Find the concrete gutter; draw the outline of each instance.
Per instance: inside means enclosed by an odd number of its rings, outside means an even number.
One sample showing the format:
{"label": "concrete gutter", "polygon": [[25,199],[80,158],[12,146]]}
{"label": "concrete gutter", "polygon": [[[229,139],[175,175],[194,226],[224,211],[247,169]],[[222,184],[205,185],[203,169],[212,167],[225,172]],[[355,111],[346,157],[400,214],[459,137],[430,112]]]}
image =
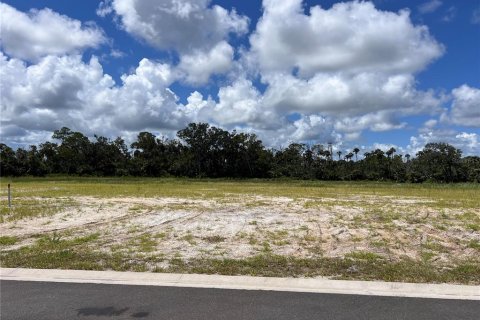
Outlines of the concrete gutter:
{"label": "concrete gutter", "polygon": [[90,271],[76,270],[36,269],[7,268],[0,268],[0,280],[56,282],[129,285],[161,286],[229,289],[256,290],[320,293],[405,297],[470,300],[480,300],[480,286],[455,285],[447,284],[424,284],[389,282],[331,280],[323,278],[285,278],[211,275],[183,274],[153,273],[141,272]]}

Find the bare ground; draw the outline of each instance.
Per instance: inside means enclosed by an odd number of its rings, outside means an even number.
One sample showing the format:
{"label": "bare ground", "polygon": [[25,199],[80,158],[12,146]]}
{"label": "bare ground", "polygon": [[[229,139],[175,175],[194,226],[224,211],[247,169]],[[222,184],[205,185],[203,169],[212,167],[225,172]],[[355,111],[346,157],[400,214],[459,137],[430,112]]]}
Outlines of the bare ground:
{"label": "bare ground", "polygon": [[92,247],[96,250],[136,254],[144,252],[161,255],[167,258],[245,258],[264,252],[303,258],[320,256],[329,257],[342,257],[353,252],[367,252],[377,254],[395,262],[405,256],[414,259],[430,258],[432,262],[452,263],[478,254],[478,249],[471,247],[469,243],[480,241],[480,232],[468,224],[471,218],[480,219],[480,209],[446,208],[437,207],[434,202],[419,198],[401,198],[388,196],[354,196],[340,199],[330,198],[300,198],[233,195],[229,197],[208,200],[175,198],[110,198],[76,197],[34,200],[60,202],[68,200],[71,204],[53,215],[34,217],[0,223],[0,235],[20,238],[16,244],[2,248],[2,250],[13,250],[33,243],[40,235],[57,233],[63,237],[75,237],[96,233],[100,235]]}

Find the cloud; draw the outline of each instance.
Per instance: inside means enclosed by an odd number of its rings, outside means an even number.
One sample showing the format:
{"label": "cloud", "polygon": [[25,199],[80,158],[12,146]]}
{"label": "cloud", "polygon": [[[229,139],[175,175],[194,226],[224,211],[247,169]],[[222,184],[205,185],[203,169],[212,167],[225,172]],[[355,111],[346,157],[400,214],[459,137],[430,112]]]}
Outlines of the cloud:
{"label": "cloud", "polygon": [[327,11],[319,6],[310,7],[308,15],[304,14],[301,0],[284,0],[280,1],[266,0],[263,3],[264,13],[250,39],[252,50],[263,72],[275,71],[290,72],[297,70],[301,77],[310,77],[319,72],[336,72],[357,73],[361,72],[404,73],[418,72],[443,54],[444,49],[429,33],[427,27],[413,25],[406,10],[396,13],[377,10],[372,3],[355,1],[335,4]]}
{"label": "cloud", "polygon": [[141,60],[134,73],[122,76],[122,83],[118,86],[109,75],[105,74],[97,58],[93,56],[88,63],[83,62],[80,56],[66,56],[62,57],[48,56],[40,60],[38,64],[28,65],[17,59],[9,59],[1,54],[0,64],[1,68],[0,87],[2,91],[1,111],[3,128],[17,128],[17,132],[45,131],[50,132],[63,126],[82,131],[90,135],[94,133],[112,136],[125,131],[137,131],[149,128],[160,129],[178,129],[189,122],[182,110],[183,106],[177,103],[178,97],[168,88],[177,76],[170,66],[145,59]]}
{"label": "cloud", "polygon": [[459,131],[447,128],[439,128],[435,129],[429,128],[422,128],[417,136],[411,136],[409,145],[405,149],[412,155],[413,155],[422,150],[425,145],[432,142],[443,142],[448,143],[463,151],[463,156],[474,155],[480,154],[480,137],[478,133],[472,132]]}
{"label": "cloud", "polygon": [[217,4],[209,8],[210,0],[173,0],[161,1],[145,0],[141,1],[129,0],[113,0],[112,5],[115,12],[121,19],[122,26],[128,32],[144,40],[151,45],[160,49],[167,50],[172,49],[183,53],[201,49],[210,48],[226,38],[229,33],[244,34],[248,29],[248,18],[237,14],[234,10],[228,11]]}
{"label": "cloud", "polygon": [[222,74],[228,71],[231,67],[234,53],[234,49],[225,41],[221,41],[207,52],[197,51],[191,54],[182,55],[180,58],[180,62],[178,66],[179,70],[185,74],[184,78],[187,83],[195,85],[199,85],[207,83],[211,75],[216,74]]}
{"label": "cloud", "polygon": [[[257,75],[266,87],[264,93],[260,96],[257,108],[279,114],[299,113],[301,117],[316,116],[327,119],[344,137],[352,140],[358,138],[363,130],[383,131],[403,128],[406,124],[397,119],[401,116],[425,113],[439,113],[444,99],[432,90],[423,91],[416,89],[415,75],[444,53],[444,48],[429,33],[427,27],[414,25],[409,18],[409,12],[404,10],[397,13],[377,10],[372,3],[355,1],[346,3],[337,3],[327,10],[317,6],[305,9],[301,0],[264,0],[263,4],[264,12],[250,38],[251,49],[243,54],[238,63],[245,69],[242,75]],[[356,128],[347,130],[347,126]],[[309,15],[303,12],[308,9]]]}
{"label": "cloud", "polygon": [[184,127],[190,122],[207,122],[230,130],[237,129],[258,134],[269,145],[284,145],[289,141],[297,141],[319,139],[334,141],[340,140],[340,135],[334,132],[331,120],[317,115],[301,115],[298,120],[290,121],[285,116],[271,108],[263,107],[261,94],[249,80],[240,79],[228,86],[220,88],[218,95],[218,102],[195,91],[187,99],[187,104],[180,103],[176,94],[169,88],[179,77],[174,67],[147,59],[142,59],[134,71],[121,77],[121,83],[116,83],[103,69],[97,58],[93,57],[87,62],[83,62],[80,55],[63,57],[51,56],[44,57],[36,64],[28,65],[19,59],[9,58],[2,54],[0,58],[0,87],[2,91],[1,110],[2,115],[1,130],[2,140],[17,144],[27,144],[43,141],[49,137],[52,131],[64,126],[83,132],[88,135],[98,134],[112,137],[119,135],[132,139],[138,131],[147,130],[172,137],[176,131]]}
{"label": "cloud", "polygon": [[113,11],[113,9],[111,5],[111,0],[108,0],[104,1],[100,1],[100,2],[96,11],[96,14],[101,17],[104,17],[112,13]]}
{"label": "cloud", "polygon": [[450,112],[443,115],[442,119],[446,122],[450,122],[454,124],[465,126],[480,127],[480,89],[471,87],[467,85],[463,85],[452,90],[453,99]]}
{"label": "cloud", "polygon": [[419,12],[423,14],[435,12],[441,5],[442,7],[442,1],[438,0],[431,0],[426,2],[425,2],[418,6],[418,8]]}
{"label": "cloud", "polygon": [[246,126],[237,126],[232,128],[245,132],[255,133],[264,143],[265,145],[276,148],[285,148],[291,143],[309,143],[307,144],[320,143],[326,144],[329,142],[341,144],[342,135],[336,132],[333,128],[331,120],[317,115],[311,115],[307,116],[302,116],[297,120],[293,121],[289,121],[285,118],[278,119],[275,123],[275,127],[270,127]]}
{"label": "cloud", "polygon": [[[48,56],[40,60],[38,64],[28,66],[23,62],[17,59],[10,59],[0,54],[0,62],[1,70],[0,85],[2,92],[1,108],[2,116],[2,126],[16,126],[25,130],[36,130],[51,131],[64,125],[77,126],[88,124],[95,108],[92,104],[92,110],[86,109],[90,102],[95,99],[97,92],[114,84],[113,80],[108,75],[103,75],[103,69],[96,58],[92,58],[89,63],[83,63],[80,56],[68,56],[64,57]],[[87,111],[83,116],[82,111]]]}
{"label": "cloud", "polygon": [[141,1],[129,0],[114,0],[110,3],[102,3],[98,10],[100,15],[104,16],[112,9],[120,19],[120,24],[126,31],[157,49],[177,52],[180,57],[180,68],[185,75],[185,82],[198,85],[206,83],[212,74],[224,73],[230,69],[234,50],[227,42],[230,34],[244,35],[248,30],[249,19],[245,16],[238,15],[235,10],[228,10],[218,5],[210,5],[210,0],[173,0],[161,1],[145,0]]}
{"label": "cloud", "polygon": [[266,103],[284,112],[291,112],[320,113],[333,116],[352,116],[384,110],[396,110],[405,114],[414,114],[436,109],[439,105],[440,101],[433,92],[423,92],[415,89],[415,78],[411,75],[386,75],[379,73],[361,73],[353,75],[319,73],[310,79],[306,80],[287,74],[276,73],[264,78],[269,85],[264,96]]}
{"label": "cloud", "polygon": [[350,117],[342,118],[336,121],[335,125],[335,129],[340,132],[351,133],[349,134],[356,133],[357,136],[362,130],[368,129],[375,132],[379,132],[400,129],[404,128],[408,124],[404,122],[401,123],[395,120],[392,114],[388,112],[377,112],[375,113],[371,113],[356,117]]}
{"label": "cloud", "polygon": [[57,13],[49,9],[37,10],[31,10],[27,13],[22,12],[4,3],[0,3],[0,30],[1,28],[0,39],[1,47],[4,52],[13,57],[34,62],[39,61],[40,58],[49,55],[62,55],[68,53],[78,53],[87,48],[96,48],[107,41],[102,30],[90,23],[83,24],[79,21]]}

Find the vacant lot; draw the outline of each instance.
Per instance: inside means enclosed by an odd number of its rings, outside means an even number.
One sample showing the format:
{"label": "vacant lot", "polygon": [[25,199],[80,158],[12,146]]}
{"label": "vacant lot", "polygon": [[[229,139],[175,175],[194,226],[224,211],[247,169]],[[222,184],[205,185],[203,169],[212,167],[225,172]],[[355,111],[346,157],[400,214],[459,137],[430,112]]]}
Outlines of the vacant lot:
{"label": "vacant lot", "polygon": [[[135,270],[141,271],[240,274],[275,276],[325,276],[344,279],[377,279],[389,281],[444,282],[480,284],[480,186],[471,184],[453,185],[420,185],[381,183],[352,183],[297,181],[229,181],[225,180],[49,178],[2,180],[0,234],[1,266],[12,267]],[[13,206],[10,210],[6,204],[6,185],[12,183]]]}

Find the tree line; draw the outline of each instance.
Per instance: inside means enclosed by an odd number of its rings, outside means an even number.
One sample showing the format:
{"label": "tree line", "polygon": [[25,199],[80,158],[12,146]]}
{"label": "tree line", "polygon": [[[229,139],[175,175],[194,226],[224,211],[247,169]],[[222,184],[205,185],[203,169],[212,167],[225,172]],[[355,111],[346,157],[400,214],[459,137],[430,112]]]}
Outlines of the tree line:
{"label": "tree line", "polygon": [[355,148],[348,152],[332,151],[331,145],[291,143],[288,147],[279,150],[265,147],[255,134],[224,130],[205,123],[192,123],[178,132],[176,139],[160,138],[149,132],[140,132],[135,140],[129,147],[121,137],[111,140],[104,137],[95,135],[93,141],[80,132],[76,132],[64,127],[54,132],[52,137],[57,143],[47,141],[38,146],[32,145],[27,149],[19,148],[15,150],[0,142],[0,176],[43,176],[50,174],[107,176],[134,176],[157,177],[165,176],[223,178],[279,178],[283,177],[301,179],[342,180],[363,180],[409,182],[480,182],[480,157],[474,156],[462,157],[462,151],[446,143],[428,143],[415,157],[399,154],[393,147],[385,151],[378,149],[364,153],[359,161],[358,157],[359,149]]}

